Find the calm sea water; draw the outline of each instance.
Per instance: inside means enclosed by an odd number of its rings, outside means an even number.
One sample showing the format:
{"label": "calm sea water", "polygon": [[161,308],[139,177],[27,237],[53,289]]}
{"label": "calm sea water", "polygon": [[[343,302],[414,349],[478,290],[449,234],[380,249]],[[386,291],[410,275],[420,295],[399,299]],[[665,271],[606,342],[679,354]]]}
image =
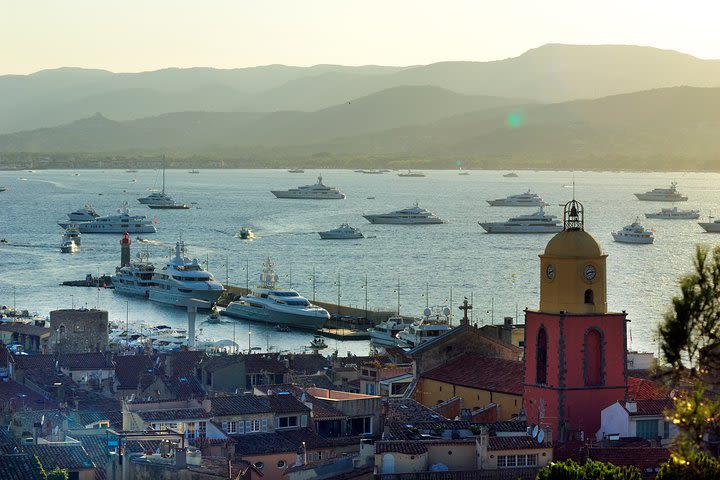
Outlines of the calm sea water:
{"label": "calm sea water", "polygon": [[[157,218],[158,233],[145,235],[160,245],[147,245],[155,265],[164,263],[174,242],[181,238],[188,244],[190,256],[209,261],[209,268],[219,280],[245,286],[247,264],[251,285],[257,281],[265,257],[273,258],[282,281],[312,299],[312,271],[316,272],[316,299],[337,302],[339,289],[341,303],[364,308],[366,275],[370,309],[397,310],[399,281],[401,314],[419,316],[426,305],[449,305],[451,290],[454,311],[465,296],[474,301],[473,322],[489,323],[539,305],[539,255],[550,237],[546,235],[485,235],[477,221],[501,221],[533,209],[491,207],[484,201],[533,189],[551,203],[550,212],[561,216],[561,204],[572,198],[572,173],[520,171],[518,178],[504,178],[500,171],[474,171],[463,177],[452,171],[428,171],[426,178],[400,178],[394,172],[383,175],[364,175],[344,170],[323,170],[324,184],[338,187],[348,195],[345,201],[279,200],[269,192],[316,182],[317,171],[295,174],[277,170],[203,170],[195,176],[182,169],[167,171],[167,190],[176,200],[195,203],[189,211],[156,211],[139,204],[136,199],[160,184],[159,172],[145,169],[135,173],[108,171],[68,171],[0,172],[0,184],[11,188],[0,195],[0,236],[11,243],[0,246],[0,303],[12,304],[14,286],[17,305],[46,315],[52,309],[83,305],[108,309],[111,319],[137,321],[184,326],[186,317],[182,310],[116,295],[112,291],[58,286],[62,280],[81,279],[87,274],[112,273],[119,262],[119,235],[83,235],[81,253],[70,255],[59,253],[60,229],[56,224],[65,214],[90,202],[102,214],[112,213],[126,200],[132,212]],[[628,310],[634,349],[656,352],[654,331],[677,288],[677,278],[691,269],[691,256],[695,243],[717,244],[720,236],[704,233],[695,221],[642,220],[645,226],[657,229],[654,246],[614,244],[610,232],[668,204],[637,201],[632,193],[667,186],[672,179],[690,199],[679,206],[701,209],[701,219],[720,211],[720,175],[704,173],[671,173],[575,172],[576,196],[585,206],[586,229],[594,235],[608,254],[608,304],[612,310]],[[228,320],[222,325],[200,324],[203,339],[237,338],[243,349],[249,342],[255,347],[301,351],[312,337],[306,333],[281,334],[264,326]],[[418,226],[370,225],[360,216],[364,213],[384,213],[417,203],[450,222],[444,225]],[[347,221],[371,238],[355,241],[321,241],[316,231],[334,228]],[[368,342],[330,342],[331,348],[366,355]],[[243,224],[251,227],[259,238],[242,242],[233,235]],[[133,242],[133,255],[145,245]]]}

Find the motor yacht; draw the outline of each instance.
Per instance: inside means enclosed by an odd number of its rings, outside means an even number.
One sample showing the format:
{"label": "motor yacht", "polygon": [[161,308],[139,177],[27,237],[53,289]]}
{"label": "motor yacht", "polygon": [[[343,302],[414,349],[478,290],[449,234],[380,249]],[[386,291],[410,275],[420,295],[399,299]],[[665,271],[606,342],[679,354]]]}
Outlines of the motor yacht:
{"label": "motor yacht", "polygon": [[287,171],[290,173],[304,173],[304,169],[294,168]]}
{"label": "motor yacht", "polygon": [[77,226],[73,224],[69,224],[65,229],[63,235],[63,239],[68,239],[73,241],[77,246],[81,246],[81,234]]}
{"label": "motor yacht", "polygon": [[236,237],[241,239],[244,240],[249,240],[253,238],[254,238],[254,234],[252,230],[248,227],[243,227],[237,232]]}
{"label": "motor yacht", "polygon": [[713,222],[713,217],[709,217],[707,222],[700,222],[699,225],[708,233],[720,233],[720,219],[714,220]]}
{"label": "motor yacht", "polygon": [[492,206],[526,207],[530,207],[547,206],[548,204],[538,195],[528,190],[527,192],[520,194],[512,195],[502,199],[487,200],[487,203]]}
{"label": "motor yacht", "polygon": [[206,301],[214,305],[225,289],[220,282],[215,281],[213,275],[202,267],[197,259],[191,259],[187,257],[187,250],[184,242],[180,241],[176,243],[174,254],[163,268],[155,271],[152,278],[154,283],[149,289],[149,300],[172,305],[176,305],[178,300],[187,299],[197,299]]}
{"label": "motor yacht", "polygon": [[450,309],[447,307],[437,307],[434,309],[426,308],[424,312],[424,317],[408,326],[396,335],[397,345],[404,348],[413,348],[425,342],[433,339],[453,329],[449,324]]}
{"label": "motor yacht", "polygon": [[557,216],[546,213],[543,206],[538,211],[531,214],[517,216],[511,218],[505,222],[478,222],[481,227],[488,233],[519,233],[534,234],[557,233],[563,230],[562,222]]}
{"label": "motor yacht", "polygon": [[286,325],[300,329],[316,330],[324,326],[330,316],[327,310],[312,304],[294,290],[276,288],[277,277],[274,271],[274,265],[271,260],[267,259],[263,266],[259,284],[251,292],[230,303],[222,313],[227,316],[276,325]]}
{"label": "motor yacht", "polygon": [[280,191],[274,190],[270,191],[278,198],[295,199],[344,199],[346,195],[334,187],[328,187],[322,183],[322,176],[320,175],[316,184],[301,186],[294,189]]}
{"label": "motor yacht", "polygon": [[396,335],[414,323],[414,319],[407,319],[401,316],[393,316],[371,328],[366,329],[371,337],[371,342],[378,345],[396,345]]}
{"label": "motor yacht", "polygon": [[648,213],[645,214],[645,217],[649,219],[698,219],[700,216],[699,210],[679,210],[676,206],[671,208],[662,208],[660,212]]}
{"label": "motor yacht", "polygon": [[688,197],[683,195],[677,191],[677,182],[671,182],[670,188],[656,188],[651,191],[643,193],[636,193],[634,194],[640,201],[659,201],[670,202],[687,201]]}
{"label": "motor yacht", "polygon": [[190,174],[199,174],[200,172],[200,171],[196,169],[193,169],[188,172]]}
{"label": "motor yacht", "polygon": [[153,223],[147,216],[141,215],[130,215],[126,202],[117,212],[115,215],[99,216],[91,221],[83,222],[57,222],[61,227],[66,228],[71,224],[76,224],[78,229],[81,233],[156,233],[157,229]]}
{"label": "motor yacht", "polygon": [[423,172],[419,171],[413,171],[409,169],[406,173],[398,173],[399,178],[400,177],[424,177],[426,176]]}
{"label": "motor yacht", "polygon": [[94,208],[89,204],[85,204],[84,207],[67,214],[68,219],[72,222],[87,222],[92,221],[100,216]]}
{"label": "motor yacht", "polygon": [[[137,261],[133,262],[126,266],[116,268],[116,272],[112,279],[115,293],[124,295],[145,297],[149,297],[149,289],[157,285],[153,279],[153,275],[155,271],[155,266],[149,262],[149,252],[146,250],[138,254]],[[128,242],[127,233],[123,240]]]}
{"label": "motor yacht", "polygon": [[518,174],[514,172],[511,172],[504,174],[503,177],[508,178],[517,178],[518,176]]}
{"label": "motor yacht", "polygon": [[343,223],[340,227],[327,231],[322,232],[318,232],[321,239],[334,239],[338,240],[347,239],[357,239],[364,238],[364,236],[359,229],[349,226],[347,223]]}
{"label": "motor yacht", "polygon": [[612,232],[612,236],[616,242],[624,243],[643,244],[652,244],[654,241],[654,236],[652,231],[644,228],[639,222],[639,218],[638,218],[631,224],[626,226],[621,230],[616,232]]}
{"label": "motor yacht", "polygon": [[440,224],[447,223],[434,214],[427,210],[419,207],[417,202],[414,206],[385,214],[375,214],[363,215],[370,223],[377,224],[407,224],[411,225],[418,224]]}
{"label": "motor yacht", "polygon": [[78,247],[74,240],[67,238],[64,235],[63,238],[60,249],[61,253],[75,253],[78,251]]}

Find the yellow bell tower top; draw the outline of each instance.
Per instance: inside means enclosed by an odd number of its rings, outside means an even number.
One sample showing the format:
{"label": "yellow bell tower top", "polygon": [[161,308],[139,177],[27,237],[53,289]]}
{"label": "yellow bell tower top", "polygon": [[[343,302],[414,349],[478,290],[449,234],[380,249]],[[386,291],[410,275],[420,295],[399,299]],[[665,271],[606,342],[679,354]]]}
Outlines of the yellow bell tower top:
{"label": "yellow bell tower top", "polygon": [[573,199],[564,206],[564,229],[549,241],[543,254],[539,255],[541,263],[540,300],[539,311],[549,313],[564,312],[578,314],[607,314],[606,283],[606,257],[597,241],[584,230],[584,214],[582,205]]}

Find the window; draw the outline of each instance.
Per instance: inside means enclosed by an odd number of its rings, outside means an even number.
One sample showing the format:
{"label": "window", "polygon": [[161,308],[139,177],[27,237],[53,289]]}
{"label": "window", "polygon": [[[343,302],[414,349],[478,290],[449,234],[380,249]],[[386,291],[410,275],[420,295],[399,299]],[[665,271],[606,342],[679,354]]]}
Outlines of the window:
{"label": "window", "polygon": [[262,471],[264,468],[264,463],[262,462],[257,462],[256,461],[255,466],[257,469]]}
{"label": "window", "polygon": [[547,335],[544,327],[541,327],[537,334],[536,351],[536,383],[541,384],[547,384]]}
{"label": "window", "polygon": [[206,437],[207,423],[203,421],[199,422],[198,423],[198,438],[204,438]]}
{"label": "window", "polygon": [[664,439],[668,439],[670,436],[670,422],[666,421],[664,421],[663,424],[663,437]]}
{"label": "window", "polygon": [[636,423],[636,436],[646,439],[656,439],[658,436],[658,420],[637,420]]}
{"label": "window", "polygon": [[603,372],[602,364],[603,360],[602,343],[602,334],[598,329],[594,328],[588,331],[585,336],[585,353],[584,357],[585,377],[585,383],[589,386],[598,386],[603,384]]}
{"label": "window", "polygon": [[584,303],[587,304],[594,304],[594,295],[592,289],[587,289],[584,293]]}
{"label": "window", "polygon": [[227,431],[232,434],[237,433],[237,422],[233,421],[229,421],[231,422],[228,422],[228,427]]}
{"label": "window", "polygon": [[297,421],[297,417],[295,416],[291,416],[289,417],[281,417],[277,420],[279,420],[279,428],[282,428],[297,427],[298,422]]}
{"label": "window", "polygon": [[350,423],[352,435],[363,435],[372,434],[372,417],[362,417],[351,419]]}
{"label": "window", "polygon": [[249,428],[247,433],[254,432],[259,432],[260,430],[260,420],[250,420],[249,423]]}
{"label": "window", "polygon": [[212,386],[212,372],[207,372],[206,383],[207,386]]}
{"label": "window", "polygon": [[499,455],[497,459],[497,464],[498,468],[532,467],[537,466],[537,454],[522,454],[518,455]]}

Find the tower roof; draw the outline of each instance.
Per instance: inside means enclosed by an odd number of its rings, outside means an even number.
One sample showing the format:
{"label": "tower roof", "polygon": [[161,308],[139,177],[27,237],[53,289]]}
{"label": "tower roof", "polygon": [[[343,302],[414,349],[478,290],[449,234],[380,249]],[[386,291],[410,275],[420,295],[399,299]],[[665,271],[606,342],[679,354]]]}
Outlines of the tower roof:
{"label": "tower roof", "polygon": [[565,230],[556,234],[547,244],[544,253],[545,256],[559,257],[577,257],[586,258],[599,257],[604,255],[602,249],[596,239],[590,234],[583,230]]}

